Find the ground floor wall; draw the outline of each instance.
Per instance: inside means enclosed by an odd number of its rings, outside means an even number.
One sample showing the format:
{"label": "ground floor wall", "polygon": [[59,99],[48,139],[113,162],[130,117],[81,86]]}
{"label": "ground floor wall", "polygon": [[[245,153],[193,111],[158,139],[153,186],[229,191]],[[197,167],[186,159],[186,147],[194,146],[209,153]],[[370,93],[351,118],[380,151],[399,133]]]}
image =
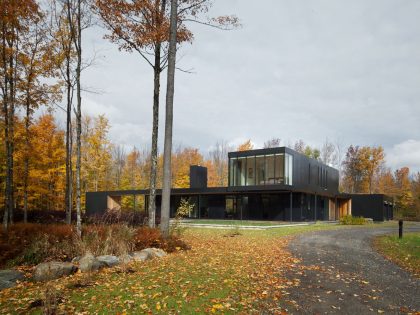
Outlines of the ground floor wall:
{"label": "ground floor wall", "polygon": [[[328,220],[338,220],[340,216],[350,213],[349,204],[344,204],[342,200],[309,194],[303,193],[288,193],[254,193],[217,195],[175,195],[171,196],[171,217],[174,217],[179,206],[182,198],[186,199],[195,206],[190,213],[188,218],[203,219],[230,219],[284,221],[305,221]],[[157,212],[160,213],[161,197],[157,196],[156,200]]]}

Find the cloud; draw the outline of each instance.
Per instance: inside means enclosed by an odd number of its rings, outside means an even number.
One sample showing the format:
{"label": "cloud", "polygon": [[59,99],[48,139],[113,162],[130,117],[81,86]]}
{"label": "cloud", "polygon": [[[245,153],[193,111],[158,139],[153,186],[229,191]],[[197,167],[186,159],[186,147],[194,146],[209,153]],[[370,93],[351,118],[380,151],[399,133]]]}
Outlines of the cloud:
{"label": "cloud", "polygon": [[[192,45],[186,44],[180,50],[178,66],[183,69],[194,69],[195,75],[177,71],[174,111],[174,142],[198,148],[205,152],[218,141],[223,140],[236,145],[243,139],[250,139],[258,145],[273,137],[281,138],[285,144],[300,138],[310,145],[320,146],[326,137],[332,140],[341,139],[343,145],[382,145],[388,153],[390,164],[396,146],[418,138],[420,131],[420,30],[417,26],[420,1],[408,0],[401,3],[394,0],[357,0],[344,2],[325,0],[293,1],[287,0],[233,0],[229,1],[217,0],[209,13],[214,15],[237,14],[244,26],[238,30],[225,32],[195,24],[189,24],[196,38]],[[127,145],[143,146],[150,144],[152,111],[153,72],[137,53],[120,52],[115,45],[102,39],[103,31],[93,27],[84,37],[86,45],[84,51],[87,55],[92,47],[103,52],[105,58],[95,67],[90,68],[83,73],[84,84],[105,93],[83,95],[83,110],[93,114],[105,113],[111,124],[111,137]],[[159,142],[162,147],[166,77],[166,72],[162,73]],[[403,164],[392,159],[393,166]]]}
{"label": "cloud", "polygon": [[406,166],[410,168],[410,170],[415,172],[420,171],[420,140],[415,140],[411,139],[395,145],[387,153],[387,161],[389,165],[393,168],[400,168]]}

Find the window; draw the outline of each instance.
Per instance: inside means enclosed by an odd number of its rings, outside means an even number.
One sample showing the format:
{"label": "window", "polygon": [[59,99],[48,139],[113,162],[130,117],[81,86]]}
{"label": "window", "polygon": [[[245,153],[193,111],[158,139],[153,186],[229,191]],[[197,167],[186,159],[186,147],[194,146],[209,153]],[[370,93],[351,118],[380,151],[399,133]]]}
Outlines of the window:
{"label": "window", "polygon": [[285,179],[284,183],[287,185],[292,185],[293,183],[292,179],[293,177],[293,156],[289,154],[286,154],[285,157]]}
{"label": "window", "polygon": [[234,182],[235,176],[234,178],[235,173],[234,171],[237,163],[237,159],[235,158],[231,158],[229,161],[229,186],[235,186],[235,180]]}
{"label": "window", "polygon": [[284,182],[284,164],[285,166],[284,158],[284,154],[277,154],[275,157],[275,183],[279,184],[283,184]]}
{"label": "window", "polygon": [[266,160],[265,167],[266,173],[265,184],[274,184],[275,182],[275,158],[274,154],[272,155],[266,155]]}
{"label": "window", "polygon": [[263,156],[256,156],[256,179],[255,184],[258,185],[264,185],[265,183],[265,157]]}
{"label": "window", "polygon": [[256,177],[255,170],[255,156],[249,156],[251,157],[247,157],[247,164],[246,181],[246,185],[249,186],[255,185],[255,175]]}
{"label": "window", "polygon": [[246,158],[244,157],[240,158],[238,158],[237,163],[237,167],[235,170],[235,175],[236,179],[235,182],[236,186],[245,186],[246,178]]}

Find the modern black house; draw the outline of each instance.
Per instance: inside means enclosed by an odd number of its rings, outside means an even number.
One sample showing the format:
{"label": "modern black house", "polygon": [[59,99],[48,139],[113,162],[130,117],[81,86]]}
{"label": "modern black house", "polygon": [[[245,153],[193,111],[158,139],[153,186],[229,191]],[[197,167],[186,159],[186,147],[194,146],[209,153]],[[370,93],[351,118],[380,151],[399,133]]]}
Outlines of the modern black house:
{"label": "modern black house", "polygon": [[[171,216],[174,216],[182,198],[188,198],[190,202],[194,204],[194,209],[190,214],[190,218],[233,219],[284,221],[300,221],[337,220],[344,215],[351,214],[356,214],[352,202],[355,195],[340,194],[338,189],[339,185],[339,172],[335,169],[286,147],[280,147],[228,153],[228,187],[207,187],[207,168],[199,166],[190,166],[190,188],[172,189],[171,194]],[[147,209],[149,190],[130,190],[126,191],[86,192],[86,215],[102,214],[108,209],[121,208],[121,197],[129,195],[144,195],[144,208]],[[368,208],[374,212],[357,211],[358,215],[382,220],[392,218],[392,207],[387,208],[387,216],[372,216],[383,207],[371,203],[375,208]],[[157,212],[159,215],[162,191],[158,190],[156,200]]]}

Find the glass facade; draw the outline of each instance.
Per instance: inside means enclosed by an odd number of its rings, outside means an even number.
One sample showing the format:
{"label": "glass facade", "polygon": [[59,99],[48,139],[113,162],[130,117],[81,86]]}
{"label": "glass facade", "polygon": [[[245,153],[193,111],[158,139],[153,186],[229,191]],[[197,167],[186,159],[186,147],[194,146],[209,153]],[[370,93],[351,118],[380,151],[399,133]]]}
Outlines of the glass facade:
{"label": "glass facade", "polygon": [[231,158],[229,162],[229,186],[253,186],[278,184],[293,185],[293,156],[289,154],[282,154],[274,154],[251,156],[235,158]]}

